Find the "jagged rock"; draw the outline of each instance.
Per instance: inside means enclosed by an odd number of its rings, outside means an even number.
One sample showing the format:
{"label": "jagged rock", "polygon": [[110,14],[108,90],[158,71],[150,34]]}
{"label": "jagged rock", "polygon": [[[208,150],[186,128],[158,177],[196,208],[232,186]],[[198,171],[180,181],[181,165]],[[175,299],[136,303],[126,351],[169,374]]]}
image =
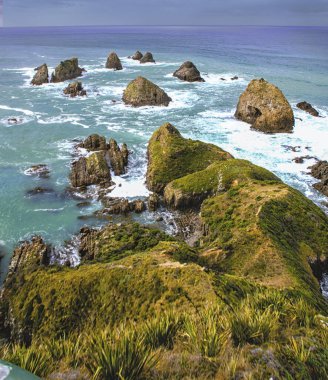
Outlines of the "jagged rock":
{"label": "jagged rock", "polygon": [[313,116],[317,117],[319,116],[319,112],[309,103],[305,101],[298,103],[297,106],[300,109],[312,115]]}
{"label": "jagged rock", "polygon": [[86,96],[87,94],[86,90],[84,90],[81,82],[79,81],[71,83],[63,90],[63,91],[65,95],[69,95],[71,97],[82,96]]}
{"label": "jagged rock", "polygon": [[90,154],[88,157],[80,157],[77,161],[73,162],[71,170],[70,179],[71,183],[73,187],[80,187],[97,184],[104,186],[109,185],[111,180],[110,170],[107,162],[105,156],[105,152],[101,151]]}
{"label": "jagged rock", "polygon": [[21,273],[23,271],[36,269],[39,265],[49,265],[51,249],[43,240],[40,236],[33,236],[30,241],[25,241],[14,250],[9,266],[8,274],[7,278],[12,276],[12,275]]}
{"label": "jagged rock", "polygon": [[[112,214],[117,215],[121,214],[125,215],[129,213],[131,211],[129,202],[127,199],[117,198],[106,198],[102,199],[102,201],[105,206],[105,208],[99,212],[102,214]],[[97,214],[99,213],[98,211]]]}
{"label": "jagged rock", "polygon": [[146,106],[168,106],[172,99],[167,95],[165,91],[158,86],[147,79],[139,76],[135,80],[131,81],[125,90],[122,98],[125,104],[131,105],[135,107]]}
{"label": "jagged rock", "polygon": [[128,150],[126,144],[123,144],[122,149],[120,149],[117,143],[114,139],[110,139],[108,146],[108,153],[111,167],[114,172],[116,176],[124,174],[126,171],[126,167],[128,163]]}
{"label": "jagged rock", "polygon": [[212,144],[208,144],[200,141],[183,138],[178,130],[174,126],[169,123],[164,123],[159,129],[155,131],[150,140],[148,146],[147,186],[149,190],[161,194],[167,184],[173,180],[204,169],[213,162],[233,158],[231,155],[220,148]]}
{"label": "jagged rock", "polygon": [[232,81],[240,79],[237,77],[239,76],[235,76],[231,78]]}
{"label": "jagged rock", "polygon": [[118,70],[122,70],[123,68],[121,62],[119,58],[115,52],[111,52],[108,57],[107,60],[106,64],[106,68],[111,69]]}
{"label": "jagged rock", "polygon": [[89,151],[96,151],[103,150],[107,150],[106,138],[97,134],[93,134],[89,136],[78,146],[85,149]]}
{"label": "jagged rock", "polygon": [[152,53],[148,52],[146,52],[140,60],[141,65],[142,64],[147,63],[155,63],[155,61],[153,57]]}
{"label": "jagged rock", "polygon": [[315,188],[326,196],[328,196],[328,161],[320,161],[311,167],[311,175],[315,178],[320,180],[320,182],[314,184],[313,187]]}
{"label": "jagged rock", "polygon": [[200,76],[200,72],[199,71],[193,63],[189,61],[187,61],[182,64],[179,69],[174,72],[173,76],[178,78],[181,80],[191,82],[205,82],[205,80]]}
{"label": "jagged rock", "polygon": [[18,124],[24,121],[22,120],[24,119],[10,118],[7,120],[10,125]]}
{"label": "jagged rock", "polygon": [[148,199],[148,207],[149,211],[156,211],[158,209],[160,201],[159,196],[155,193],[151,193]]}
{"label": "jagged rock", "polygon": [[53,73],[51,78],[51,82],[55,83],[64,81],[77,78],[78,77],[82,75],[83,69],[78,66],[78,58],[72,58],[67,60],[63,61],[55,68],[55,72]]}
{"label": "jagged rock", "polygon": [[140,200],[137,200],[130,202],[130,210],[135,212],[137,213],[141,213],[146,210],[146,206],[144,201]]}
{"label": "jagged rock", "polygon": [[32,85],[41,85],[49,82],[49,76],[47,64],[43,64],[35,69],[36,72],[31,82]]}
{"label": "jagged rock", "polygon": [[289,132],[293,130],[294,122],[294,116],[290,105],[284,95],[277,87],[263,79],[255,79],[250,82],[247,88],[240,97],[235,114],[236,118],[251,124],[253,128],[267,133],[284,132]]}
{"label": "jagged rock", "polygon": [[24,173],[27,175],[33,176],[37,176],[41,178],[48,178],[50,174],[50,171],[48,166],[44,164],[37,164],[39,165],[34,165],[27,169]]}
{"label": "jagged rock", "polygon": [[139,60],[139,61],[143,58],[143,54],[139,51],[135,51],[137,52],[131,57],[133,60]]}

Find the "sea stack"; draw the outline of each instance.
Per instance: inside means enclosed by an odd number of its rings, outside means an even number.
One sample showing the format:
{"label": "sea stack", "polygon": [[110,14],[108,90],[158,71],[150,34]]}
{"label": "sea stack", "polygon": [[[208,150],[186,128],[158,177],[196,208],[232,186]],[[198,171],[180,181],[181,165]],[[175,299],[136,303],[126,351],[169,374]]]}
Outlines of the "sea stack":
{"label": "sea stack", "polygon": [[235,114],[236,118],[252,125],[253,128],[266,133],[289,132],[293,131],[294,121],[294,115],[289,103],[279,88],[272,84],[266,81],[263,79],[255,79],[251,81],[244,92],[240,97]]}
{"label": "sea stack", "polygon": [[143,55],[140,51],[136,51],[136,52],[131,58],[134,60],[138,60],[140,61],[142,59]]}
{"label": "sea stack", "polygon": [[135,107],[146,106],[168,106],[172,99],[167,95],[167,93],[158,86],[147,79],[143,77],[139,76],[135,80],[131,81],[125,90],[122,98],[125,104],[131,105]]}
{"label": "sea stack", "polygon": [[55,72],[53,73],[51,78],[51,82],[55,83],[64,81],[74,79],[82,75],[83,69],[78,66],[78,58],[73,58],[63,61],[55,68]]}
{"label": "sea stack", "polygon": [[140,63],[144,64],[145,63],[155,63],[155,61],[153,57],[152,53],[148,52],[146,52],[140,60]]}
{"label": "sea stack", "polygon": [[38,86],[49,82],[49,76],[47,64],[43,64],[35,69],[36,72],[31,82],[32,85],[38,85]]}
{"label": "sea stack", "polygon": [[194,64],[190,61],[185,61],[180,67],[180,68],[173,73],[173,76],[178,78],[181,80],[191,82],[203,82],[205,81],[201,76],[199,71]]}
{"label": "sea stack", "polygon": [[123,68],[120,60],[118,56],[115,52],[111,52],[108,57],[107,60],[106,64],[106,68],[116,70],[114,71],[122,70]]}

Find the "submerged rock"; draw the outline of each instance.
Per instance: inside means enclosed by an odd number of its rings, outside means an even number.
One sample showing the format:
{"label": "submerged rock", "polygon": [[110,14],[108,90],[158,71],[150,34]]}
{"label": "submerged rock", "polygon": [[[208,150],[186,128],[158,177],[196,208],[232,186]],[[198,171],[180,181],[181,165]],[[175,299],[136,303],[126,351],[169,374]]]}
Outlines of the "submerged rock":
{"label": "submerged rock", "polygon": [[71,183],[73,187],[81,187],[98,184],[103,186],[107,186],[111,184],[111,179],[110,170],[107,162],[105,156],[105,152],[101,151],[90,154],[88,157],[81,157],[76,161],[72,163],[70,178]]}
{"label": "submerged rock", "polygon": [[155,63],[155,61],[153,57],[152,53],[148,52],[146,52],[140,60],[141,65],[142,64],[147,63]]}
{"label": "submerged rock", "polygon": [[35,69],[36,72],[31,82],[32,85],[41,85],[49,82],[49,76],[47,64],[43,64]]}
{"label": "submerged rock", "polygon": [[125,104],[131,105],[135,107],[146,106],[168,106],[172,99],[167,95],[167,93],[158,86],[147,79],[143,77],[139,76],[135,80],[131,81],[125,90],[122,98]]}
{"label": "submerged rock", "polygon": [[126,167],[128,163],[128,157],[129,153],[126,144],[123,144],[121,150],[117,143],[114,139],[110,139],[108,146],[108,153],[111,167],[115,174],[116,176],[121,175],[125,173],[126,171]]}
{"label": "submerged rock", "polygon": [[79,81],[75,81],[77,82],[70,83],[63,91],[65,95],[69,95],[71,97],[82,96],[86,96],[87,94],[86,90],[84,90],[81,82]]}
{"label": "submerged rock", "polygon": [[319,112],[309,103],[305,101],[298,103],[297,106],[300,109],[312,115],[313,116],[317,117],[319,116]]}
{"label": "submerged rock", "polygon": [[208,144],[200,141],[183,138],[179,131],[175,127],[169,123],[164,123],[159,129],[155,131],[150,140],[148,146],[147,188],[156,193],[162,193],[166,185],[173,180],[194,172],[205,169],[209,165],[214,162],[231,158],[231,155],[220,148],[212,144]]}
{"label": "submerged rock", "polygon": [[107,150],[106,138],[97,134],[93,134],[89,136],[78,146],[85,149],[89,151],[96,151],[103,150]]}
{"label": "submerged rock", "polygon": [[45,164],[37,164],[39,165],[34,165],[27,169],[26,169],[24,173],[27,175],[32,176],[37,176],[41,178],[49,178],[50,174],[50,170],[48,166]]}
{"label": "submerged rock", "polygon": [[200,76],[200,72],[199,71],[193,63],[189,61],[187,61],[182,64],[179,69],[174,72],[173,76],[178,78],[181,80],[191,82],[205,82],[205,80]]}
{"label": "submerged rock", "polygon": [[107,60],[106,64],[106,68],[111,69],[118,70],[122,70],[123,68],[121,62],[119,58],[115,52],[111,52],[108,57]]}
{"label": "submerged rock", "polygon": [[326,161],[320,161],[311,167],[311,175],[315,178],[320,180],[320,182],[314,184],[313,187],[322,193],[326,196],[328,196],[328,162]]}
{"label": "submerged rock", "polygon": [[78,77],[82,75],[83,69],[78,66],[78,58],[72,58],[67,60],[63,61],[55,68],[55,72],[53,73],[51,78],[51,82],[55,83],[64,81],[77,78]]}
{"label": "submerged rock", "polygon": [[244,93],[240,96],[235,115],[236,118],[248,123],[252,125],[252,128],[268,133],[283,132],[290,132],[293,130],[294,122],[294,116],[290,105],[284,95],[277,87],[263,79],[255,79],[250,82]]}
{"label": "submerged rock", "polygon": [[142,59],[143,55],[140,51],[136,51],[136,52],[131,58],[134,60],[138,60],[140,61]]}
{"label": "submerged rock", "polygon": [[46,188],[38,186],[33,189],[27,191],[26,194],[29,197],[37,195],[44,194],[54,193],[54,190],[49,188]]}

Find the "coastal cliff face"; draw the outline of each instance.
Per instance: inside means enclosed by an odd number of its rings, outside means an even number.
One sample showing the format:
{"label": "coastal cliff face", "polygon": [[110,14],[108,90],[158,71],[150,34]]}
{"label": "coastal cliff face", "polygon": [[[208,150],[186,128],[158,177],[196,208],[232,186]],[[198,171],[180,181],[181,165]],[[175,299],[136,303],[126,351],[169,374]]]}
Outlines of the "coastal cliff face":
{"label": "coastal cliff face", "polygon": [[[224,379],[241,378],[296,378],[300,372],[305,379],[324,378],[327,372],[327,301],[322,297],[318,281],[310,268],[327,261],[328,233],[328,218],[319,208],[300,193],[285,184],[271,172],[245,160],[235,159],[227,152],[213,145],[184,138],[173,125],[166,123],[155,132],[149,142],[147,184],[155,193],[154,199],[160,197],[171,208],[200,212],[201,232],[193,249],[182,241],[158,230],[136,224],[111,224],[101,229],[82,228],[78,237],[78,251],[82,262],[77,268],[50,266],[47,260],[49,249],[39,237],[16,248],[11,265],[12,270],[2,290],[0,308],[0,333],[16,347],[4,351],[7,359],[20,361],[18,353],[24,357],[23,344],[29,345],[32,353],[41,352],[49,366],[38,373],[44,377],[60,368],[65,372],[77,368],[88,377],[97,372],[101,379],[119,379],[123,372],[127,378],[165,379],[215,378]],[[81,145],[96,151],[109,148],[104,137],[92,134]],[[124,354],[128,351],[138,364],[143,363],[137,375],[129,375],[137,363],[130,363]],[[111,354],[105,355],[106,350],[117,353],[117,363],[108,364]],[[67,351],[55,351],[55,347],[67,347]],[[106,356],[102,362],[99,352]],[[138,355],[142,352],[144,362]]]}
{"label": "coastal cliff face", "polygon": [[284,95],[277,87],[263,79],[254,79],[249,84],[244,92],[240,97],[235,114],[236,118],[251,124],[253,128],[266,133],[289,132],[293,130],[294,122],[294,116],[290,105]]}

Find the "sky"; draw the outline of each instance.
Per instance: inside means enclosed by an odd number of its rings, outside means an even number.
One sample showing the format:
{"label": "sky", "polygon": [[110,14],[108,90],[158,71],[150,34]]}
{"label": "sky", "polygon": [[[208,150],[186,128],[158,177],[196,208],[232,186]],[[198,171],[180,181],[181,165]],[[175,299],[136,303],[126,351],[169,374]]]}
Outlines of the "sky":
{"label": "sky", "polygon": [[328,26],[328,0],[195,0],[78,0],[0,0],[0,25],[2,25],[2,13],[4,12],[3,22],[4,26],[41,26],[106,25],[275,25]]}

